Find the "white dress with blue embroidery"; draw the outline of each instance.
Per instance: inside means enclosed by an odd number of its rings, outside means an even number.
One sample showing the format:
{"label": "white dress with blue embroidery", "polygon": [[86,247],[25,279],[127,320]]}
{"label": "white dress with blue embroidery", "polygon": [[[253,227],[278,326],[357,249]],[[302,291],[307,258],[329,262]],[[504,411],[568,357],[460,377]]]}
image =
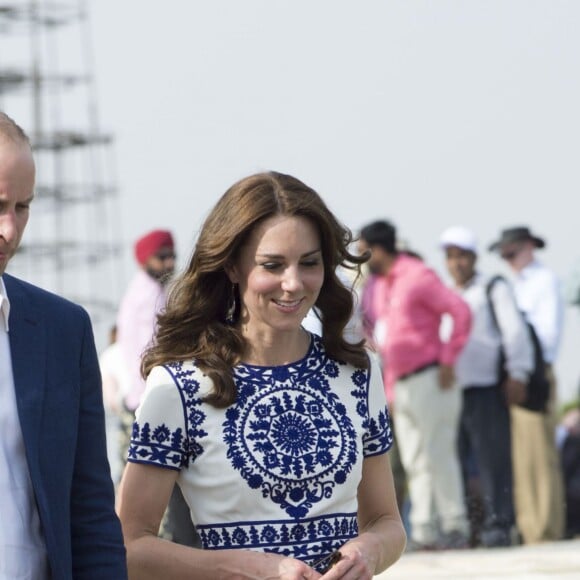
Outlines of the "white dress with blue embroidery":
{"label": "white dress with blue embroidery", "polygon": [[327,356],[319,336],[312,335],[308,355],[296,362],[285,366],[263,367],[241,364],[234,368],[237,401],[227,409],[218,409],[201,401],[212,389],[212,382],[191,362],[181,362],[155,367],[148,378],[144,398],[136,416],[128,461],[181,471],[178,480],[205,549],[254,549],[288,555],[310,564],[332,552],[357,535],[357,488],[361,478],[363,458],[386,452],[392,444],[392,434],[380,370],[373,356],[368,370],[337,362]]}

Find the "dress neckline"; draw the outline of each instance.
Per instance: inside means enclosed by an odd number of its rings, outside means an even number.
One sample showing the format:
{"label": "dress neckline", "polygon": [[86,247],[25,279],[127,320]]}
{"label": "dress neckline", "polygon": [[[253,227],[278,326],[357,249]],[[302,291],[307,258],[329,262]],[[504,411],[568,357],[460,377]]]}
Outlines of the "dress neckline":
{"label": "dress neckline", "polygon": [[265,378],[274,378],[280,380],[284,380],[291,377],[312,369],[313,365],[318,366],[314,361],[320,361],[323,351],[323,347],[321,337],[309,332],[310,338],[310,343],[306,354],[298,360],[281,365],[256,365],[248,363],[240,363],[234,367],[234,376],[247,380],[251,378],[258,380]]}

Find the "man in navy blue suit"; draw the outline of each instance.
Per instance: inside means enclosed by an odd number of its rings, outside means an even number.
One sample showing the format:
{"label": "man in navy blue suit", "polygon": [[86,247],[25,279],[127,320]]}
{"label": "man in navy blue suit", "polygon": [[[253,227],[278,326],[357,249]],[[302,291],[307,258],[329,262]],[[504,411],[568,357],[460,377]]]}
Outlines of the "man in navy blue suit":
{"label": "man in navy blue suit", "polygon": [[127,578],[124,546],[119,522],[114,511],[114,494],[106,452],[101,382],[91,325],[87,314],[81,307],[4,273],[18,246],[27,222],[34,191],[35,169],[30,144],[22,129],[4,113],[0,114],[0,580],[48,580],[91,579],[123,580]]}

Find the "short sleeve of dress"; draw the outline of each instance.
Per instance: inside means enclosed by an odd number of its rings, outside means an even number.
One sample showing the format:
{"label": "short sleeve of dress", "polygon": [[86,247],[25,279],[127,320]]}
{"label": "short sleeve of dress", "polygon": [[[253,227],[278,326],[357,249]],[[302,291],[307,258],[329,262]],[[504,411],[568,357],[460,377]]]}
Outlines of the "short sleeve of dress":
{"label": "short sleeve of dress", "polygon": [[136,413],[128,455],[129,462],[153,465],[170,469],[179,470],[188,463],[188,452],[186,424],[183,400],[179,389],[170,373],[163,367],[158,366],[153,368],[147,379],[146,387],[142,401]]}
{"label": "short sleeve of dress", "polygon": [[393,443],[393,437],[390,414],[388,410],[380,365],[377,357],[375,353],[369,352],[369,357],[371,363],[369,373],[368,396],[368,419],[366,425],[366,430],[363,436],[363,448],[365,457],[383,454],[389,450]]}

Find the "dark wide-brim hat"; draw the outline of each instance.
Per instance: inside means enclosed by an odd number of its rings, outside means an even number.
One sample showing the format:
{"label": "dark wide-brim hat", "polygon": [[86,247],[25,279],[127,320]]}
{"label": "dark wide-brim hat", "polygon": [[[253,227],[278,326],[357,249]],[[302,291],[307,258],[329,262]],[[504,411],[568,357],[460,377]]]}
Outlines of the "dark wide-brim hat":
{"label": "dark wide-brim hat", "polygon": [[489,246],[489,251],[498,251],[502,246],[516,242],[528,240],[532,241],[537,248],[542,248],[546,245],[543,239],[532,234],[528,227],[514,227],[512,228],[504,229],[501,233],[500,239],[496,241]]}

